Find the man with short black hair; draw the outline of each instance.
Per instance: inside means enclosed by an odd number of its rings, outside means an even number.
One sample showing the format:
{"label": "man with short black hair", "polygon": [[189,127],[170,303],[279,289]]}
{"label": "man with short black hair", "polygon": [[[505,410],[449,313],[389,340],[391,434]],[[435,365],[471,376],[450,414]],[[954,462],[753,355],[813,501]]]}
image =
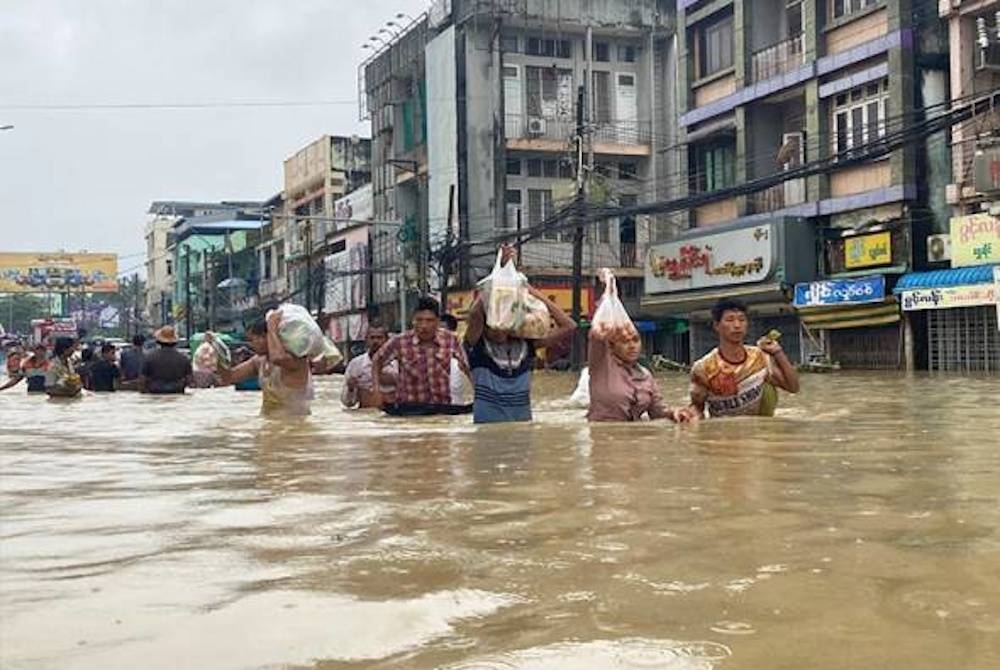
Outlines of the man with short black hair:
{"label": "man with short black hair", "polygon": [[106,342],[101,348],[101,358],[93,363],[89,372],[89,389],[96,392],[113,392],[117,390],[121,373],[115,362],[115,346]]}
{"label": "man with short black hair", "polygon": [[347,408],[370,408],[379,407],[384,403],[393,403],[395,399],[395,388],[398,375],[398,364],[392,360],[385,368],[377,370],[372,366],[372,359],[388,340],[388,331],[383,325],[374,322],[369,324],[365,340],[366,351],[350,360],[345,369],[344,382],[341,398],[342,404]]}
{"label": "man with short black hair", "polygon": [[144,393],[153,394],[184,394],[186,387],[191,386],[192,366],[190,359],[176,350],[178,339],[174,326],[165,326],[154,332],[154,337],[159,347],[155,352],[145,356],[139,380],[139,390]]}
{"label": "man with short black hair", "polygon": [[777,387],[796,394],[800,388],[797,372],[778,342],[781,333],[773,331],[758,341],[756,346],[744,345],[749,325],[747,305],[732,299],[721,299],[712,309],[713,328],[719,339],[719,346],[694,364],[691,373],[691,413],[699,417],[707,410],[710,417],[749,415],[770,416],[774,414],[778,400]]}
{"label": "man with short black hair", "polygon": [[411,329],[390,339],[372,358],[373,369],[382,370],[393,360],[397,361],[399,367],[396,390],[396,405],[386,407],[392,414],[453,414],[470,408],[457,408],[452,404],[450,380],[452,359],[456,359],[463,374],[468,375],[468,363],[464,350],[454,334],[440,327],[439,303],[431,297],[422,297],[418,301],[413,313]]}

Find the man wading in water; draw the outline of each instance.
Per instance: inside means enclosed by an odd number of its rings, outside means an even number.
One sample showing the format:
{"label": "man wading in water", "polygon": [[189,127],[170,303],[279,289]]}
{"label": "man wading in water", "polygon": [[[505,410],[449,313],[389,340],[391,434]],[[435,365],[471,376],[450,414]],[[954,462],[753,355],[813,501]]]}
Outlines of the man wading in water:
{"label": "man wading in water", "polygon": [[412,329],[394,337],[372,357],[373,369],[382,370],[393,360],[398,361],[399,369],[396,390],[396,404],[392,405],[383,403],[383,408],[387,413],[397,415],[422,415],[467,413],[472,408],[452,405],[450,378],[452,358],[457,359],[461,373],[469,376],[468,362],[464,351],[454,334],[440,327],[439,304],[434,298],[424,297],[418,300],[412,319]]}
{"label": "man wading in water", "polygon": [[220,370],[220,377],[225,385],[235,384],[257,376],[260,382],[262,393],[262,414],[281,414],[302,416],[310,414],[310,403],[313,393],[309,360],[304,357],[296,357],[287,352],[278,333],[282,315],[276,310],[269,314],[266,321],[262,320],[251,325],[247,331],[248,340],[256,355],[230,370]]}
{"label": "man wading in water", "polygon": [[691,376],[691,408],[698,417],[703,416],[706,408],[710,417],[757,415],[762,416],[773,416],[778,400],[777,387],[792,393],[798,393],[799,383],[797,372],[777,340],[777,335],[762,337],[755,346],[744,345],[749,323],[746,305],[736,300],[722,299],[712,309],[713,327],[719,338],[719,346],[693,365]]}

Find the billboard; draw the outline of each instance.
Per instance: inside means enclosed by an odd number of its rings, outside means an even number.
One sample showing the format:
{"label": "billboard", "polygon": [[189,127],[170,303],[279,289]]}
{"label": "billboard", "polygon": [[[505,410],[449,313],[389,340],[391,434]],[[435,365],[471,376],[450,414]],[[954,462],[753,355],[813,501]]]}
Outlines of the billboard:
{"label": "billboard", "polygon": [[647,294],[665,293],[760,282],[769,278],[773,272],[774,258],[774,231],[772,225],[762,225],[656,245],[650,248],[645,277]]}
{"label": "billboard", "polygon": [[30,253],[0,253],[0,293],[89,292],[117,292],[117,255],[92,253]]}
{"label": "billboard", "polygon": [[963,267],[996,263],[1000,262],[1000,218],[985,214],[967,215],[950,219],[950,232],[952,256],[951,267]]}
{"label": "billboard", "polygon": [[852,237],[845,239],[845,268],[852,269],[887,265],[892,262],[891,245],[891,235],[888,231]]}

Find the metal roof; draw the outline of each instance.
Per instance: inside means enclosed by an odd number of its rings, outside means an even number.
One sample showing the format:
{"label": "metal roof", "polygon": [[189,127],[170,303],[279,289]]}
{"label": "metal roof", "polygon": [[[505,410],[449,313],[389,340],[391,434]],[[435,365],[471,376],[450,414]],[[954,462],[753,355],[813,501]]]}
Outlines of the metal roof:
{"label": "metal roof", "polygon": [[899,293],[908,290],[942,288],[947,287],[993,283],[993,264],[924,272],[910,273],[902,276],[892,292]]}

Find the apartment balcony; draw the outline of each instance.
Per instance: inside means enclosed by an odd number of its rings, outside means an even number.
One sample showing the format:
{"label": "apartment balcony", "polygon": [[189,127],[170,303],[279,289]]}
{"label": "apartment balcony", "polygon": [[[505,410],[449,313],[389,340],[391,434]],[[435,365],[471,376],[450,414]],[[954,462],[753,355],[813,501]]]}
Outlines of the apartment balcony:
{"label": "apartment balcony", "polygon": [[[508,150],[564,152],[576,133],[576,120],[567,116],[558,117],[507,115],[505,119],[505,134]],[[590,125],[595,154],[602,154],[632,156],[651,156],[652,134],[649,121],[624,120],[600,122]]]}
{"label": "apartment balcony", "polygon": [[795,69],[805,63],[804,44],[804,34],[768,46],[751,54],[751,79],[754,83],[770,79]]}

